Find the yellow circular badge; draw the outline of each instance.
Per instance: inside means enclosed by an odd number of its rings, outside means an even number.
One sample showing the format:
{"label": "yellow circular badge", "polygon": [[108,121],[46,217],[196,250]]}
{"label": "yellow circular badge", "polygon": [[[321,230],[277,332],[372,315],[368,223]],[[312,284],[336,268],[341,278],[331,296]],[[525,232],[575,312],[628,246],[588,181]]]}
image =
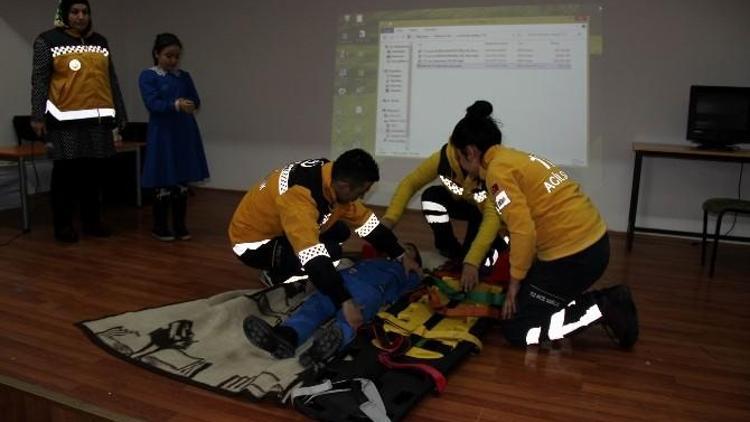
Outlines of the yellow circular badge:
{"label": "yellow circular badge", "polygon": [[81,67],[81,62],[77,59],[72,59],[69,63],[69,68],[73,71],[78,71]]}

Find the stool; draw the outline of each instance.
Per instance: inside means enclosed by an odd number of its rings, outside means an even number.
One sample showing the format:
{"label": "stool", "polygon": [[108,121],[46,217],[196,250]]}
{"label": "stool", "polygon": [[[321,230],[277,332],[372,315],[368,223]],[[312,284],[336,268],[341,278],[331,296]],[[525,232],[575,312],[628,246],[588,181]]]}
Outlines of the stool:
{"label": "stool", "polygon": [[717,218],[711,260],[709,270],[709,277],[713,277],[718,246],[718,242],[720,235],[722,220],[725,213],[735,213],[750,214],[750,200],[746,200],[729,198],[712,198],[703,202],[702,207],[704,212],[703,219],[701,265],[705,265],[705,258],[707,238],[707,222],[709,213],[716,214]]}

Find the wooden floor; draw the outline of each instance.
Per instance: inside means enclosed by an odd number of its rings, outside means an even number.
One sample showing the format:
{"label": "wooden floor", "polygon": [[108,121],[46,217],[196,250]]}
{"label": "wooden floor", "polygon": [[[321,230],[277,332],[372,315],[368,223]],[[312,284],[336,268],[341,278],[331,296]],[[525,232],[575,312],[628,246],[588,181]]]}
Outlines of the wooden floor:
{"label": "wooden floor", "polygon": [[[0,248],[0,385],[0,420],[47,420],[253,421],[304,420],[294,410],[268,403],[248,403],[173,381],[112,357],[91,343],[73,324],[78,321],[217,294],[226,290],[260,287],[256,272],[242,265],[231,253],[226,234],[227,223],[241,193],[199,189],[190,202],[189,221],[195,239],[187,242],[161,243],[149,238],[150,210],[125,208],[108,210],[108,219],[117,232],[109,239],[84,238],[76,245],[54,243],[44,198],[34,200],[32,231]],[[615,349],[600,327],[594,327],[555,350],[522,350],[509,347],[495,329],[486,337],[484,350],[464,363],[450,376],[447,390],[440,396],[429,396],[410,413],[409,421],[640,420],[750,421],[750,246],[721,245],[717,273],[711,281],[699,265],[700,247],[689,240],[637,236],[632,254],[625,253],[623,235],[612,234],[612,263],[598,286],[625,283],[632,287],[641,316],[641,339],[632,352]],[[400,237],[428,248],[431,238],[419,214],[411,213],[399,227]],[[19,212],[13,210],[0,212],[0,244],[18,234]]]}

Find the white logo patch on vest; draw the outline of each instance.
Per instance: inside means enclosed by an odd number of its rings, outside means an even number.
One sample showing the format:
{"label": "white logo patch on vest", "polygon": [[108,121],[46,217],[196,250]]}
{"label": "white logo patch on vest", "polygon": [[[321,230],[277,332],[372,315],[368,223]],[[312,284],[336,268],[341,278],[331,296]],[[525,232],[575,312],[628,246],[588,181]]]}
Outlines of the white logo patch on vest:
{"label": "white logo patch on vest", "polygon": [[501,191],[495,195],[495,203],[498,214],[501,214],[503,209],[511,203],[511,201],[506,191],[504,190]]}
{"label": "white logo patch on vest", "polygon": [[81,62],[77,59],[72,59],[69,63],[69,67],[72,71],[76,72],[76,71],[80,70],[81,66]]}
{"label": "white logo patch on vest", "polygon": [[301,162],[300,165],[301,167],[310,168],[314,167],[321,164],[323,160],[314,159],[310,159],[312,160],[306,160]]}

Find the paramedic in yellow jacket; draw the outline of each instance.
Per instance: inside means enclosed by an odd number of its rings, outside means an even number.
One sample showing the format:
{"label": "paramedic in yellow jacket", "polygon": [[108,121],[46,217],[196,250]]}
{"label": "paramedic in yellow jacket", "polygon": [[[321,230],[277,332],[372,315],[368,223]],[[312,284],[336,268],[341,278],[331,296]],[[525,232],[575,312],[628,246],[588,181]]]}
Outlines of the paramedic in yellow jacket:
{"label": "paramedic in yellow jacket", "polygon": [[503,309],[503,333],[512,344],[531,345],[543,341],[560,339],[596,322],[601,322],[611,331],[621,347],[628,348],[636,342],[638,335],[637,313],[629,289],[623,285],[584,293],[605,271],[609,258],[609,243],[606,226],[596,207],[564,170],[541,157],[501,145],[502,134],[492,116],[492,105],[485,101],[477,101],[467,109],[467,114],[455,127],[450,140],[457,150],[462,167],[470,174],[486,180],[490,199],[508,227],[511,242],[510,259],[511,279]]}
{"label": "paramedic in yellow jacket", "polygon": [[368,153],[360,149],[345,151],[334,163],[322,158],[292,163],[283,168],[272,171],[265,179],[251,188],[243,198],[233,215],[229,228],[229,235],[235,255],[248,266],[269,271],[271,284],[287,282],[308,276],[317,289],[331,298],[336,307],[341,307],[346,320],[355,330],[362,322],[362,316],[358,305],[354,303],[339,274],[335,269],[333,260],[341,257],[341,243],[349,237],[349,225],[359,235],[392,258],[401,260],[406,271],[419,271],[419,266],[414,259],[407,255],[390,229],[381,224],[375,214],[362,203],[361,198],[379,178],[378,165]]}
{"label": "paramedic in yellow jacket", "polygon": [[[502,250],[508,247],[500,234],[501,223],[491,201],[487,201],[487,191],[483,180],[465,174],[459,164],[455,149],[451,144],[445,144],[441,149],[430,156],[401,181],[382,220],[383,224],[392,228],[401,217],[409,201],[416,192],[434,180],[439,180],[439,185],[427,187],[421,195],[421,205],[424,216],[433,233],[435,246],[442,255],[457,262],[463,262],[461,282],[465,289],[470,290],[478,281],[478,270],[481,265],[488,268],[493,266]],[[467,221],[467,229],[463,244],[459,243],[453,231],[451,218]]]}
{"label": "paramedic in yellow jacket", "polygon": [[102,223],[100,201],[102,176],[107,162],[103,159],[115,154],[115,136],[112,129],[124,127],[127,120],[123,101],[106,38],[92,30],[91,11],[88,0],[61,0],[59,5],[55,28],[44,32],[35,39],[33,50],[31,105],[31,125],[36,134],[50,146],[48,152],[53,164],[50,186],[50,195],[55,237],[58,241],[70,243],[78,241],[78,236],[73,224],[74,199],[80,197],[80,210],[83,233],[91,236],[106,237],[111,233]]}

